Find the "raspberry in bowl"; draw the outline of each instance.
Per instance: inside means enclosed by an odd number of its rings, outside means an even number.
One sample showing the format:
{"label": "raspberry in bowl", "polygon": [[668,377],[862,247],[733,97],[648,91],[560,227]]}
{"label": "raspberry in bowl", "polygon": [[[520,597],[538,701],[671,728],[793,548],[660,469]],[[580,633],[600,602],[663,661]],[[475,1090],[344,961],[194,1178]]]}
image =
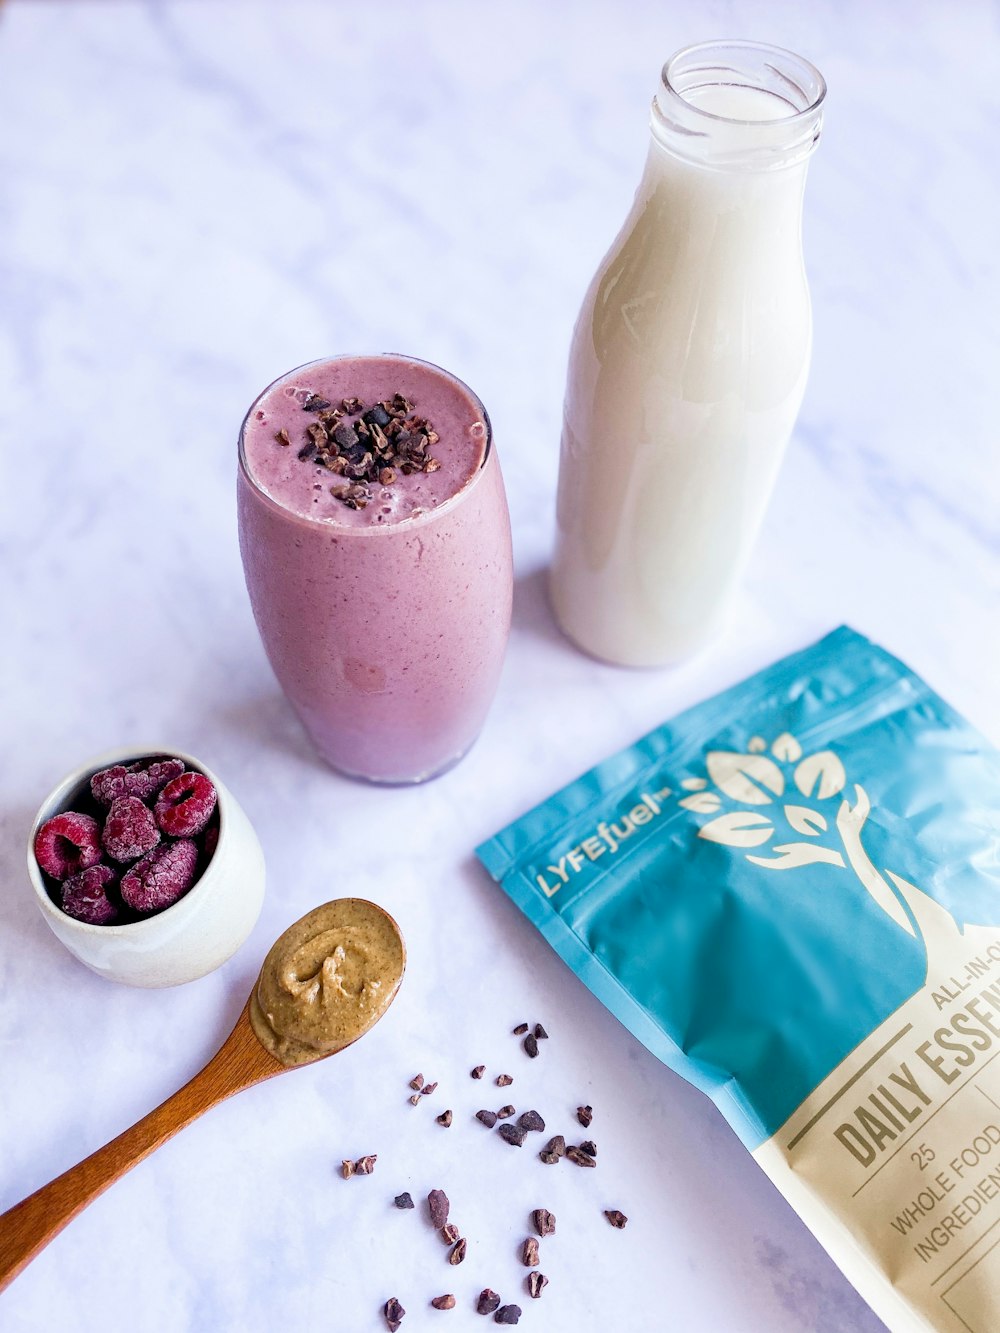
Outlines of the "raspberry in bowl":
{"label": "raspberry in bowl", "polygon": [[196,979],[224,963],[247,938],[261,911],[265,881],[263,854],[248,817],[216,775],[194,757],[175,749],[120,750],[94,760],[69,774],[43,803],[33,824],[28,845],[28,873],[40,910],[54,933],[79,960],[100,975],[135,986],[164,987]]}

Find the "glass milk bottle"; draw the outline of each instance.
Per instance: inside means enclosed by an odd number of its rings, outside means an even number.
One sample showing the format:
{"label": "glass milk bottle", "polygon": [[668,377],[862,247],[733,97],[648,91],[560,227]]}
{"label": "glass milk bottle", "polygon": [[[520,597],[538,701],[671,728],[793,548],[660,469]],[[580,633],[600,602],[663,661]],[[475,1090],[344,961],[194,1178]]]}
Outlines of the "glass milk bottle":
{"label": "glass milk bottle", "polygon": [[613,663],[644,667],[675,662],[704,645],[720,627],[752,546],[803,396],[811,351],[811,313],[801,248],[801,214],[807,163],[820,135],[824,79],[810,63],[787,51],[754,43],[714,42],[682,50],[667,63],[653,104],[649,155],[633,208],[591,284],[574,331],[565,401],[551,593],[557,619],[568,636],[587,652]]}

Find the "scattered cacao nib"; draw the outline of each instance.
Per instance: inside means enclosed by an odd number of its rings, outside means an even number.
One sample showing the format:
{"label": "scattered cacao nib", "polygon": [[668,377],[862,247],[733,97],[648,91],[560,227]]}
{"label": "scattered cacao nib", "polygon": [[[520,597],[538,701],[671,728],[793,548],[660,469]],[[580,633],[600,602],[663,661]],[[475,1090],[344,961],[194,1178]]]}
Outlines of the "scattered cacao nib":
{"label": "scattered cacao nib", "polygon": [[596,1161],[594,1157],[587,1153],[577,1146],[571,1146],[566,1149],[565,1157],[569,1160],[582,1167],[596,1167]]}
{"label": "scattered cacao nib", "polygon": [[592,1157],[596,1158],[597,1154],[596,1144],[591,1140],[583,1140],[579,1145],[580,1151]]}
{"label": "scattered cacao nib", "polygon": [[369,1175],[373,1173],[377,1159],[377,1154],[371,1154],[362,1157],[355,1162],[354,1167],[355,1173],[361,1175]]}
{"label": "scattered cacao nib", "polygon": [[528,1275],[527,1280],[528,1291],[531,1298],[536,1299],[540,1298],[543,1289],[548,1283],[548,1278],[539,1272],[535,1271]]}
{"label": "scattered cacao nib", "polygon": [[431,457],[432,458],[427,458],[423,466],[424,473],[432,473],[439,469],[441,465],[438,459]]}
{"label": "scattered cacao nib", "polygon": [[485,1071],[485,1065],[478,1065],[471,1070],[470,1076],[474,1079],[479,1080],[483,1078]]}
{"label": "scattered cacao nib", "polygon": [[544,1208],[534,1209],[531,1215],[533,1225],[538,1235],[543,1238],[556,1233],[556,1220],[553,1214]]}
{"label": "scattered cacao nib", "polygon": [[327,446],[327,432],[320,423],[316,422],[307,427],[307,432],[306,432],[318,450],[325,451]]}
{"label": "scattered cacao nib", "polygon": [[578,1107],[576,1113],[579,1123],[585,1128],[589,1128],[593,1118],[593,1111],[591,1106],[587,1105]]}
{"label": "scattered cacao nib", "polygon": [[363,411],[364,405],[361,400],[356,397],[349,397],[342,400],[341,406],[344,413],[351,414],[359,413]]}
{"label": "scattered cacao nib", "polygon": [[316,452],[316,444],[311,440],[298,450],[297,456],[300,461],[306,461],[312,457]]}
{"label": "scattered cacao nib", "polygon": [[514,1027],[513,1031],[513,1035],[523,1035],[527,1033],[529,1026],[527,1022],[523,1022]]}
{"label": "scattered cacao nib", "polygon": [[476,1112],[476,1118],[490,1130],[496,1125],[498,1117],[496,1113],[489,1110],[484,1109]]}
{"label": "scattered cacao nib", "polygon": [[529,1033],[524,1039],[523,1044],[523,1048],[526,1054],[531,1058],[536,1058],[539,1052],[538,1044],[537,1040],[533,1034]]}
{"label": "scattered cacao nib", "polygon": [[499,1074],[495,1080],[497,1087],[503,1087],[510,1086],[513,1082],[513,1078],[508,1074]]}
{"label": "scattered cacao nib", "polygon": [[438,1082],[433,1082],[424,1086],[421,1091],[423,1096],[429,1095],[433,1093],[438,1086]]}
{"label": "scattered cacao nib", "polygon": [[394,1198],[394,1206],[398,1209],[405,1210],[409,1210],[415,1207],[413,1199],[409,1192],[404,1192]]}
{"label": "scattered cacao nib", "polygon": [[397,1298],[390,1298],[385,1304],[383,1311],[387,1326],[391,1333],[396,1333],[406,1312]]}
{"label": "scattered cacao nib", "polygon": [[456,1304],[456,1297],[452,1294],[445,1294],[432,1299],[430,1303],[433,1308],[440,1310],[449,1310],[455,1308]]}
{"label": "scattered cacao nib", "polygon": [[539,1158],[544,1164],[553,1165],[558,1163],[561,1155],[544,1149],[539,1152]]}
{"label": "scattered cacao nib", "polygon": [[628,1219],[620,1210],[613,1209],[611,1210],[605,1210],[604,1214],[611,1226],[617,1229],[624,1229],[627,1223]]}
{"label": "scattered cacao nib", "polygon": [[442,1190],[434,1189],[429,1192],[427,1199],[431,1224],[438,1230],[447,1224],[450,1205],[448,1197]]}
{"label": "scattered cacao nib", "polygon": [[499,1324],[512,1326],[518,1323],[522,1312],[520,1307],[515,1304],[509,1304],[501,1307],[494,1316],[494,1323]]}
{"label": "scattered cacao nib", "polygon": [[521,1260],[524,1266],[531,1267],[537,1266],[539,1262],[539,1244],[537,1239],[533,1237],[529,1237],[525,1239],[521,1248]]}
{"label": "scattered cacao nib", "polygon": [[508,1119],[514,1115],[516,1108],[512,1105],[508,1104],[500,1108],[497,1113],[497,1119]]}
{"label": "scattered cacao nib", "polygon": [[529,1110],[521,1114],[518,1120],[519,1126],[529,1132],[543,1132],[545,1128],[545,1122],[539,1113],[535,1110]]}
{"label": "scattered cacao nib", "polygon": [[536,1023],[533,1036],[538,1040],[548,1039],[548,1034],[541,1023]]}
{"label": "scattered cacao nib", "polygon": [[501,1299],[497,1293],[488,1288],[484,1288],[480,1294],[477,1303],[477,1312],[481,1315],[487,1315],[492,1313],[497,1310],[500,1305]]}
{"label": "scattered cacao nib", "polygon": [[421,1073],[417,1073],[409,1082],[409,1087],[413,1090],[419,1092],[422,1088],[424,1084],[424,1078]]}
{"label": "scattered cacao nib", "polygon": [[275,435],[276,442],[285,447],[289,447],[291,442],[287,429],[281,428]]}
{"label": "scattered cacao nib", "polygon": [[349,1179],[354,1175],[355,1169],[353,1161],[345,1158],[342,1162],[342,1174],[344,1179]]}
{"label": "scattered cacao nib", "polygon": [[519,1147],[523,1144],[526,1132],[515,1124],[505,1123],[499,1126],[498,1132],[503,1139],[510,1145]]}
{"label": "scattered cacao nib", "polygon": [[416,1106],[420,1104],[421,1098],[420,1093],[414,1093],[407,1099],[412,1106]]}
{"label": "scattered cacao nib", "polygon": [[387,466],[380,469],[379,474],[379,481],[382,486],[391,486],[396,480],[396,475],[395,470],[391,467]]}
{"label": "scattered cacao nib", "polygon": [[454,1266],[462,1263],[466,1257],[467,1247],[467,1240],[463,1238],[457,1241],[450,1253],[448,1263]]}
{"label": "scattered cacao nib", "polygon": [[315,413],[329,409],[333,406],[331,402],[314,393],[310,393],[302,405],[302,410]]}
{"label": "scattered cacao nib", "polygon": [[444,1127],[450,1127],[453,1120],[453,1114],[451,1110],[447,1109],[440,1115],[436,1117],[436,1122]]}
{"label": "scattered cacao nib", "polygon": [[454,1223],[449,1222],[440,1229],[440,1233],[444,1242],[450,1246],[454,1245],[460,1238],[460,1231]]}
{"label": "scattered cacao nib", "polygon": [[565,1155],[566,1151],[566,1145],[565,1138],[561,1135],[557,1135],[552,1137],[546,1146],[546,1151],[554,1153],[557,1157]]}
{"label": "scattered cacao nib", "polygon": [[405,416],[413,410],[414,404],[408,401],[402,394],[396,393],[393,397],[389,405],[383,404],[383,406],[387,406],[392,413]]}

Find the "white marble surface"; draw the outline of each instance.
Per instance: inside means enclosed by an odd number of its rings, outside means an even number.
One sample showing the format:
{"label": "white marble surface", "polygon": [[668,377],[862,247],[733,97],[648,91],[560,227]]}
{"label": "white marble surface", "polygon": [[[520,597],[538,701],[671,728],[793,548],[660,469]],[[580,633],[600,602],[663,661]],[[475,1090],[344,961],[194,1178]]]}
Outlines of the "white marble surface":
{"label": "white marble surface", "polygon": [[[693,1333],[869,1333],[881,1327],[703,1099],[657,1063],[603,1011],[475,864],[472,847],[556,787],[676,711],[846,620],[900,654],[998,742],[998,285],[1000,56],[996,6],[853,2],[460,4],[14,3],[0,13],[0,392],[4,614],[0,966],[0,1207],[7,1207],[128,1125],[193,1074],[229,1029],[271,938],[311,905],[345,891],[375,897],[399,917],[411,963],[400,999],[381,1027],[342,1057],[246,1093],[196,1124],[94,1203],[0,1298],[4,1333],[134,1327],[144,1333],[317,1327],[339,1333],[381,1329],[380,1304],[395,1293],[410,1311],[404,1330],[479,1326],[468,1301],[486,1283],[526,1307],[522,1328],[574,1330],[661,1328]],[[734,35],[777,41],[813,58],[831,85],[825,135],[811,170],[805,224],[816,321],[815,365],[801,419],[730,634],[697,662],[671,672],[624,673],[580,657],[555,633],[545,602],[565,349],[583,287],[628,206],[645,152],[647,107],[662,58],[691,40]],[[374,791],[330,775],[313,757],[266,667],[242,585],[233,502],[235,432],[247,402],[277,372],[330,351],[405,350],[451,367],[480,393],[492,413],[511,500],[518,576],[513,636],[499,696],[482,740],[458,770],[422,790]],[[259,828],[271,876],[263,916],[245,948],[216,974],[175,991],[148,993],[107,984],[77,965],[48,932],[29,895],[22,848],[34,807],[65,770],[104,747],[151,741],[195,751],[224,777]],[[515,1074],[512,1099],[565,1127],[579,1101],[594,1104],[599,1171],[552,1170],[488,1137],[468,1116],[491,1096],[466,1073],[478,1061]],[[394,1193],[446,1187],[472,1248],[458,1270],[418,1217],[386,1208]],[[524,1299],[517,1253],[529,1209],[542,1204],[560,1218],[543,1263],[552,1283],[538,1304]],[[542,1019],[552,1034],[542,1059],[529,1064],[508,1032],[521,1019]],[[410,1110],[405,1082],[418,1069],[441,1083],[433,1103]],[[378,1152],[373,1178],[341,1181],[340,1158]],[[453,1289],[464,1309],[441,1315],[425,1302]],[[615,1205],[633,1220],[618,1234],[600,1216]],[[457,1112],[450,1131],[432,1121],[445,1105]]]}

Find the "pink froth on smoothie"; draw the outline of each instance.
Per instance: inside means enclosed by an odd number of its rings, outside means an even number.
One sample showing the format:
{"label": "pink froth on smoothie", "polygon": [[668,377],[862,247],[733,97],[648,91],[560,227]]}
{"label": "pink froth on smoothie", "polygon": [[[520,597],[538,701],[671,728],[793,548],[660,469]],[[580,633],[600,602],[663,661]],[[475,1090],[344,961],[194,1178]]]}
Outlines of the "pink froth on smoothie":
{"label": "pink froth on smoothie", "polygon": [[430,364],[399,356],[339,357],[293,370],[265,390],[247,414],[241,437],[238,494],[241,549],[253,610],[271,664],[283,689],[323,757],[343,772],[382,782],[418,781],[442,771],[460,758],[479,732],[496,689],[510,623],[512,572],[509,517],[489,422],[481,403],[460,381]]}

